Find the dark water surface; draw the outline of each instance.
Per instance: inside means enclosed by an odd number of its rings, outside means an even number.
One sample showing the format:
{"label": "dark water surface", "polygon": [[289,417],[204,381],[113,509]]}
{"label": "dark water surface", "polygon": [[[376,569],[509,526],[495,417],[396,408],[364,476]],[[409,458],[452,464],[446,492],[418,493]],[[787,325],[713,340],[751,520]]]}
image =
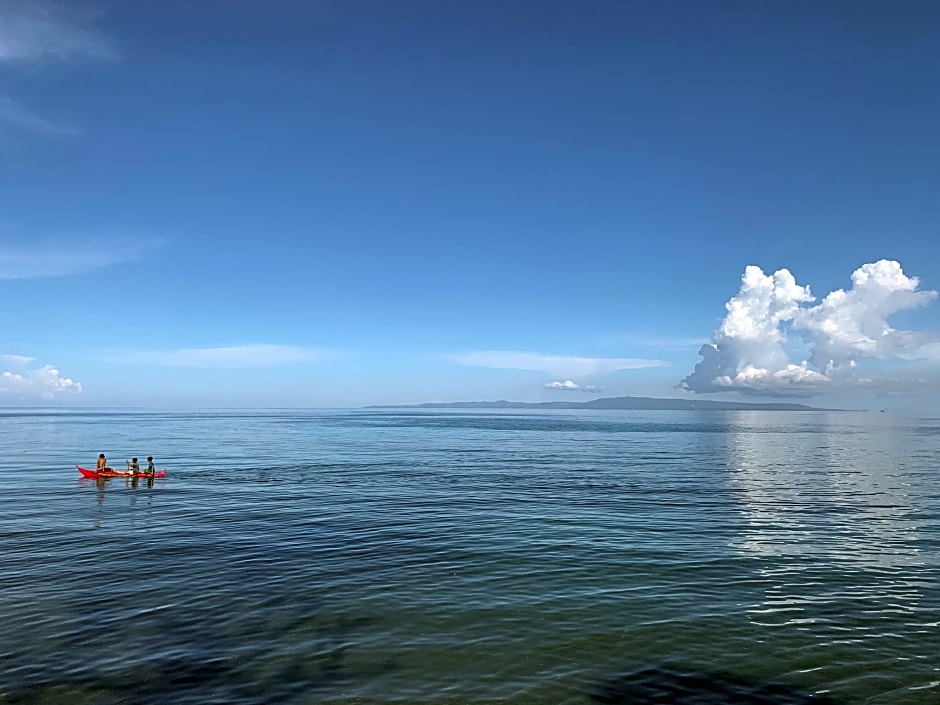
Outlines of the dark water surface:
{"label": "dark water surface", "polygon": [[[0,704],[497,703],[880,703],[896,705],[940,704],[940,419],[857,413],[717,412],[565,412],[311,411],[147,413],[0,409]],[[93,465],[99,451],[121,466],[125,457],[154,455],[169,476],[153,482],[79,480],[74,464]]]}

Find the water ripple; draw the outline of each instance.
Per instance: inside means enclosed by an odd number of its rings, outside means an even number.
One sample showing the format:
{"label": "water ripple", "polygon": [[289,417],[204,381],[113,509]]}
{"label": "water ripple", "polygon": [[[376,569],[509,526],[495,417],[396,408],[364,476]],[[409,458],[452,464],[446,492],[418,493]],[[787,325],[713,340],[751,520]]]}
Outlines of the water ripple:
{"label": "water ripple", "polygon": [[[934,652],[940,620],[940,497],[938,419],[887,419],[835,414],[762,414],[754,412],[539,414],[369,412],[98,412],[0,411],[0,489],[7,499],[0,531],[0,703],[309,703],[318,702],[693,703],[853,703],[917,705],[940,702],[940,677]],[[169,477],[153,482],[78,480],[73,466],[103,451],[112,456],[157,454]]]}

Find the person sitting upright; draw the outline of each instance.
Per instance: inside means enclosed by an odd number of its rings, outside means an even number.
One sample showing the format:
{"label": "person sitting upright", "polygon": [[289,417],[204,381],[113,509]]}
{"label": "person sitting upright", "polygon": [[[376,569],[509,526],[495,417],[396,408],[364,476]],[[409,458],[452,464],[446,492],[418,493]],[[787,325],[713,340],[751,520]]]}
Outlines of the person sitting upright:
{"label": "person sitting upright", "polygon": [[101,472],[107,470],[107,462],[105,454],[100,453],[97,460],[96,471]]}
{"label": "person sitting upright", "polygon": [[128,474],[139,474],[140,470],[138,460],[135,456],[131,461],[126,461]]}
{"label": "person sitting upright", "polygon": [[147,461],[148,459],[148,464],[146,472],[152,476],[156,475],[156,469],[153,460],[153,456],[148,456]]}

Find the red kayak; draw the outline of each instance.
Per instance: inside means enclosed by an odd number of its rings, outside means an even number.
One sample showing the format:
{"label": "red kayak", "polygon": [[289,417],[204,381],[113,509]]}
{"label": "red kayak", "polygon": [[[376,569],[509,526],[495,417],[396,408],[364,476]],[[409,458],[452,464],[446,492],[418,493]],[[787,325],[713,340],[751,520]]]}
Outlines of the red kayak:
{"label": "red kayak", "polygon": [[116,471],[111,468],[106,468],[102,471],[87,469],[76,465],[77,469],[81,473],[83,477],[96,479],[101,478],[123,477],[138,478],[164,477],[166,473],[165,469],[152,475],[148,473],[129,473]]}

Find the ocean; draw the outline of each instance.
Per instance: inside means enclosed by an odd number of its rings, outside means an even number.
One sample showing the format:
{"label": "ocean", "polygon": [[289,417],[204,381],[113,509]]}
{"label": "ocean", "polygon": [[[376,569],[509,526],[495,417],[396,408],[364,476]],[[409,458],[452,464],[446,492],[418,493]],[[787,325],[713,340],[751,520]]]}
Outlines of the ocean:
{"label": "ocean", "polygon": [[[940,704],[940,418],[886,413],[731,411],[230,410],[150,411],[6,408],[0,419],[0,704],[117,705],[380,703],[630,704],[809,703]],[[74,465],[93,467],[100,451],[119,469],[126,458],[154,456],[165,480],[81,480]]]}

